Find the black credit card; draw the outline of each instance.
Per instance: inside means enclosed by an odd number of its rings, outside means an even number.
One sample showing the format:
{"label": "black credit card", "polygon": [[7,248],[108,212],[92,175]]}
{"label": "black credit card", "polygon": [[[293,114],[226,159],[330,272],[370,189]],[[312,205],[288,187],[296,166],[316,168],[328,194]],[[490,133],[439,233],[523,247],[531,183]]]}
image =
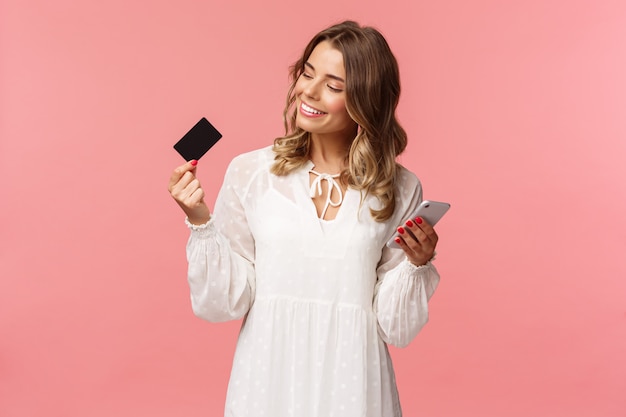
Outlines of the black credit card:
{"label": "black credit card", "polygon": [[174,145],[174,149],[187,161],[194,160],[198,160],[214,145],[222,138],[222,134],[204,117],[194,126]]}

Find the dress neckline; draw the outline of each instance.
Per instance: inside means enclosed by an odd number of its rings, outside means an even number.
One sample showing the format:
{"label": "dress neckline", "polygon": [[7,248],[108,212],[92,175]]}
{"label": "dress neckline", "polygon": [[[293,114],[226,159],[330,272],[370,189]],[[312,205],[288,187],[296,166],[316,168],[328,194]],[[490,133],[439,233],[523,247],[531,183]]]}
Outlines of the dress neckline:
{"label": "dress neckline", "polygon": [[[322,188],[322,182],[326,180],[327,186],[327,195],[321,215],[318,217],[320,220],[329,221],[324,218],[329,207],[339,207],[342,203],[344,198],[341,186],[334,178],[339,178],[340,174],[333,174],[321,173],[309,168],[308,172],[317,176],[310,185],[309,196],[312,198],[323,195]],[[332,192],[334,188],[340,197],[335,201],[332,200]]]}

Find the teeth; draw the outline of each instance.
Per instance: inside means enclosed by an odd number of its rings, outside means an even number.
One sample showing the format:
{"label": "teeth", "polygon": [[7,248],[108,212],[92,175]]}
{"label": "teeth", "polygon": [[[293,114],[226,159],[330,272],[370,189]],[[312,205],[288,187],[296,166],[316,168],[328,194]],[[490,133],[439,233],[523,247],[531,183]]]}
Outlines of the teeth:
{"label": "teeth", "polygon": [[324,114],[326,113],[317,110],[309,106],[304,103],[301,104],[301,105],[303,109],[307,112],[315,114]]}

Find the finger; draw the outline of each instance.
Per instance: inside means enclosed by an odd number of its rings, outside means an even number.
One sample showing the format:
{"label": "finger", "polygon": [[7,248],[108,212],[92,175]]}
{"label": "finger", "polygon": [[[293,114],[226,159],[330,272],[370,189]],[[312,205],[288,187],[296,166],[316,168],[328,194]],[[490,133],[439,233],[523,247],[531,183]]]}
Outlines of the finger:
{"label": "finger", "polygon": [[189,205],[193,207],[197,205],[203,201],[204,197],[205,196],[204,191],[201,187],[197,187],[189,196]]}
{"label": "finger", "polygon": [[432,226],[426,222],[423,218],[417,217],[414,221],[410,220],[406,221],[406,225],[412,234],[422,243],[436,245],[438,237]]}
{"label": "finger", "polygon": [[174,184],[178,182],[186,172],[189,172],[195,170],[197,164],[197,160],[192,160],[182,165],[177,167],[173,172],[170,178],[170,183]]}
{"label": "finger", "polygon": [[[417,266],[425,264],[430,257],[426,254],[422,253],[422,251],[416,251],[411,247],[409,242],[414,241],[414,239],[409,238],[406,232],[404,234],[400,233],[400,236],[395,238],[395,241],[405,253],[405,254],[410,262]],[[419,243],[417,243],[417,247],[419,247]],[[401,227],[397,230],[400,231]],[[407,236],[407,238],[404,237]]]}
{"label": "finger", "polygon": [[432,245],[436,245],[438,240],[438,236],[436,232],[432,226],[421,217],[417,217],[415,220],[416,223],[428,237],[428,239],[434,244]]}
{"label": "finger", "polygon": [[192,160],[176,168],[173,172],[170,178],[168,186],[168,190],[171,192],[174,187],[187,172],[192,172],[192,174],[195,174],[195,170],[197,165],[197,160]]}
{"label": "finger", "polygon": [[190,186],[196,179],[190,171],[187,171],[177,183],[173,185],[169,191],[171,195],[176,201],[183,202],[195,189],[199,187],[199,181],[197,186],[192,186],[190,189]]}
{"label": "finger", "polygon": [[406,237],[405,241],[407,245],[415,254],[420,261],[431,259],[434,254],[437,238],[437,236],[433,229],[428,225],[424,226],[425,231],[420,227],[421,225],[409,220],[405,224],[405,226],[398,228],[399,233],[401,229],[405,230]]}
{"label": "finger", "polygon": [[397,230],[404,242],[407,248],[414,252],[418,253],[422,251],[421,243],[417,237],[410,231],[408,227],[404,226],[400,226]]}
{"label": "finger", "polygon": [[426,232],[429,230],[431,230],[434,228],[423,218],[418,216],[418,217],[415,218],[414,221],[420,228]]}
{"label": "finger", "polygon": [[404,250],[405,254],[408,256],[410,255],[412,251],[408,246],[402,235],[400,235],[394,239],[396,243],[400,246],[400,248]]}
{"label": "finger", "polygon": [[[198,190],[202,190],[202,197],[203,193],[199,180],[196,178],[192,177],[190,173],[186,173],[176,187],[180,187],[179,190],[172,193],[173,197],[188,207],[192,207],[196,202],[192,197]],[[183,187],[183,182],[185,184]]]}
{"label": "finger", "polygon": [[408,219],[405,223],[405,229],[410,232],[410,233],[414,238],[417,242],[424,243],[428,240],[428,237],[420,227],[420,226],[413,221]]}
{"label": "finger", "polygon": [[188,187],[195,181],[199,184],[199,182],[195,176],[192,171],[187,171],[185,173],[174,187],[174,189],[184,190]]}

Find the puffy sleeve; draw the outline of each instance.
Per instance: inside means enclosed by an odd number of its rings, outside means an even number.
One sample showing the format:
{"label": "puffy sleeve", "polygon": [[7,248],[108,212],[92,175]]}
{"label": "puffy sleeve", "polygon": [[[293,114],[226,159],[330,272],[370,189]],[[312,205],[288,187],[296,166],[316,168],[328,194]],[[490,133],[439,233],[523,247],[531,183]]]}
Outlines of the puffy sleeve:
{"label": "puffy sleeve", "polygon": [[[408,261],[403,250],[396,248],[389,248],[385,245],[377,270],[377,281],[374,294],[374,308],[378,321],[379,334],[385,342],[400,347],[405,347],[413,340],[428,320],[428,301],[436,290],[440,277],[434,265],[430,261],[425,265],[417,267]],[[400,194],[402,198],[410,202],[401,206],[401,215],[393,219],[399,223],[407,221],[422,200],[422,190],[418,179],[414,178]]]}
{"label": "puffy sleeve", "polygon": [[245,190],[245,177],[243,170],[239,170],[236,158],[228,167],[222,187],[217,198],[210,222],[203,225],[195,226],[186,221],[191,231],[187,245],[188,275],[192,308],[195,315],[208,321],[219,322],[242,318],[248,311],[254,299],[255,289],[255,279],[254,260],[255,246],[253,237],[249,228],[243,205]]}

